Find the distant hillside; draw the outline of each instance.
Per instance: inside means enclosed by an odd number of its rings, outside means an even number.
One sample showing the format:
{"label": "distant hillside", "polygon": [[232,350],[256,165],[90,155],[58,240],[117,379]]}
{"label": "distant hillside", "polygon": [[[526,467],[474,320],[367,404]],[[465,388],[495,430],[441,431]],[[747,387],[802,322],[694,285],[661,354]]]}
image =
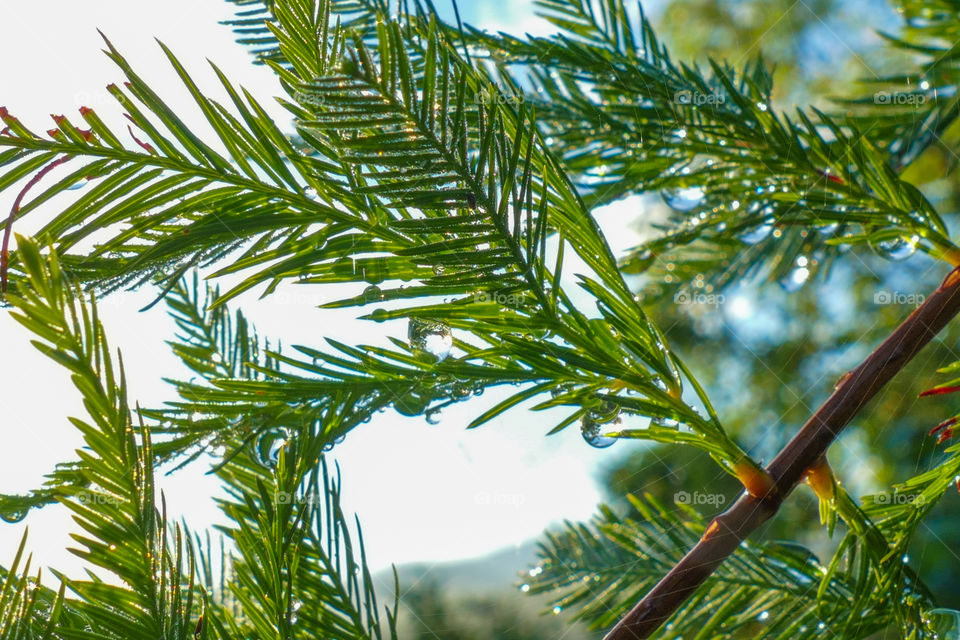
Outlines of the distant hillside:
{"label": "distant hillside", "polygon": [[[602,632],[589,632],[581,625],[571,623],[567,612],[553,612],[553,605],[549,597],[523,595],[518,588],[523,575],[537,560],[535,542],[529,542],[477,558],[443,563],[414,563],[397,567],[401,594],[399,617],[400,638],[408,640],[600,640]],[[392,599],[393,574],[388,571],[376,575],[377,583],[388,589],[384,602]]]}
{"label": "distant hillside", "polygon": [[[536,562],[536,544],[532,541],[517,546],[508,548],[477,558],[439,563],[414,563],[397,566],[401,584],[409,584],[428,577],[452,591],[470,593],[515,589],[521,580],[520,572],[526,570]],[[392,572],[386,571],[377,576],[384,582],[392,582]]]}

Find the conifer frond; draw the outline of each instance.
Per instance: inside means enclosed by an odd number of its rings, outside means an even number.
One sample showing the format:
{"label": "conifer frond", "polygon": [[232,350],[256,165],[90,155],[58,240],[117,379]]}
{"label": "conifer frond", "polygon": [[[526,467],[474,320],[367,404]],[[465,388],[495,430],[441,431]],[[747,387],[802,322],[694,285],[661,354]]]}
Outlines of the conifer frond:
{"label": "conifer frond", "polygon": [[[745,542],[664,627],[665,637],[703,638],[739,638],[760,634],[767,639],[810,638],[867,638],[893,622],[893,611],[872,587],[864,559],[855,555],[825,578],[827,570],[814,553],[798,544],[772,541],[758,546]],[[675,509],[650,498],[631,500],[635,511],[625,518],[604,507],[590,524],[569,524],[561,531],[547,534],[540,545],[540,563],[525,573],[523,591],[552,594],[550,606],[566,611],[598,628],[610,626],[678,561],[683,554],[703,533],[706,524],[693,508],[679,504]]]}
{"label": "conifer frond", "polygon": [[[193,132],[108,43],[108,54],[129,81],[109,88],[133,124],[126,133],[83,108],[84,130],[60,116],[47,136],[36,135],[0,108],[0,190],[22,187],[5,230],[58,198],[68,202],[40,231],[52,254],[21,238],[12,259],[15,317],[37,335],[38,348],[70,371],[91,415],[72,421],[86,438],[80,461],[56,467],[43,486],[23,496],[0,496],[0,517],[16,521],[30,508],[57,501],[75,514],[77,553],[92,566],[90,579],[65,581],[76,599],[29,587],[18,557],[0,581],[0,638],[166,638],[394,638],[396,606],[380,611],[360,536],[339,506],[340,481],[327,472],[324,453],[379,410],[427,417],[499,384],[519,388],[470,423],[476,427],[513,408],[563,409],[550,433],[579,422],[586,441],[601,447],[617,436],[698,447],[743,481],[749,492],[710,526],[691,510],[638,500],[630,518],[605,508],[591,525],[569,525],[542,544],[543,565],[530,570],[527,591],[557,593],[556,605],[599,627],[611,624],[670,568],[725,536],[710,533],[733,509],[735,544],[772,514],[852,416],[829,411],[826,440],[815,417],[765,472],[728,436],[709,398],[642,307],[692,281],[715,289],[759,271],[801,282],[853,245],[899,259],[918,250],[955,264],[960,258],[943,218],[900,172],[957,119],[956,6],[943,0],[904,0],[909,30],[893,45],[922,54],[921,71],[880,79],[891,104],[854,100],[852,117],[805,109],[790,117],[774,108],[772,76],[760,58],[740,67],[710,60],[703,68],[674,62],[641,11],[620,0],[540,0],[541,11],[562,33],[548,38],[495,35],[441,21],[431,3],[378,0],[235,0],[237,37],[277,73],[286,95],[278,101],[293,117],[293,132],[274,122],[259,101],[216,71],[231,106],[209,99],[169,50],[163,49],[214,135]],[[903,556],[918,525],[960,473],[960,450],[952,446],[940,464],[859,506],[840,487],[820,504],[829,531],[841,517],[847,528],[829,563],[790,543],[745,544],[677,611],[666,634],[686,637],[859,638],[897,628],[903,637],[929,638],[940,609]],[[172,381],[180,398],[159,409],[134,413],[126,398],[122,366],[110,353],[95,308],[76,285],[108,289],[151,281],[161,284],[179,331],[171,349],[200,378]],[[408,322],[408,341],[393,336],[387,346],[341,342],[273,348],[227,305],[253,288],[269,296],[291,280],[308,287],[339,282],[352,290],[323,307],[361,309],[362,320]],[[214,581],[210,554],[156,507],[152,469],[161,461],[191,462],[206,451],[227,488],[224,569]],[[673,210],[656,237],[618,264],[591,210],[626,195],[657,190]],[[955,314],[954,276],[863,365],[885,381]],[[225,291],[181,276],[198,266],[235,284]],[[858,378],[856,394],[830,396],[846,409],[876,391]],[[654,286],[638,298],[622,272],[644,273]],[[904,109],[901,102],[933,91],[933,99]],[[956,416],[937,427],[948,440]],[[930,394],[960,389],[955,379]]]}
{"label": "conifer frond", "polygon": [[869,93],[860,98],[840,99],[841,104],[864,106],[855,115],[858,125],[879,146],[889,153],[893,168],[905,168],[932,146],[941,144],[951,147],[954,143],[945,141],[945,135],[960,113],[960,97],[957,90],[960,85],[960,66],[957,61],[958,23],[958,8],[955,2],[939,0],[899,0],[894,3],[904,22],[901,35],[882,34],[891,46],[916,58],[915,66],[907,70],[878,77],[862,78]]}
{"label": "conifer frond", "polygon": [[[313,175],[323,161],[305,156],[295,149],[253,96],[239,91],[217,70],[218,75],[234,106],[233,112],[204,95],[170,51],[163,49],[217,136],[209,145],[190,130],[108,42],[108,54],[128,78],[123,88],[111,84],[108,89],[136,128],[125,132],[112,129],[91,109],[81,108],[81,116],[90,129],[80,129],[65,117],[56,117],[57,127],[45,138],[30,131],[4,108],[0,117],[8,128],[0,138],[0,185],[5,189],[61,158],[68,174],[56,181],[49,177],[29,193],[34,197],[13,213],[14,222],[59,194],[69,196],[70,203],[37,233],[53,242],[59,254],[67,254],[83,241],[98,242],[86,255],[65,255],[63,262],[75,278],[111,288],[160,276],[163,282],[173,282],[190,266],[212,262],[245,245],[253,252],[273,242],[299,238],[305,230],[337,221],[362,230],[368,223],[333,205],[328,196],[337,186],[319,183]],[[86,189],[70,191],[70,187],[86,182]],[[214,150],[215,145],[225,148],[226,154]]]}
{"label": "conifer frond", "polygon": [[90,580],[64,580],[80,599],[69,602],[83,625],[61,625],[56,632],[59,638],[80,640],[93,634],[108,638],[191,639],[203,596],[194,589],[193,555],[184,547],[179,527],[167,528],[164,510],[155,507],[153,468],[149,428],[134,426],[121,360],[114,361],[93,301],[87,303],[62,270],[54,253],[44,257],[33,240],[19,237],[20,257],[28,280],[19,297],[9,297],[15,319],[36,335],[35,347],[68,370],[89,411],[87,419],[71,418],[72,424],[82,432],[86,444],[78,470],[88,486],[57,499],[72,512],[83,533],[73,535],[79,546],[72,551],[94,568],[105,569],[123,582],[111,585],[91,573]]}
{"label": "conifer frond", "polygon": [[[278,3],[273,0],[226,0],[236,7],[236,17],[222,23],[233,28],[238,43],[249,48],[256,64],[264,64],[268,61],[282,65],[287,64],[272,26],[277,27],[276,8]],[[375,27],[377,15],[387,15],[389,11],[388,0],[333,0],[333,12],[341,18],[341,23],[344,27],[364,32],[371,31]]]}
{"label": "conifer frond", "polygon": [[9,569],[0,568],[0,640],[46,640],[55,638],[52,632],[63,614],[63,606],[65,585],[61,584],[59,592],[54,592],[41,584],[42,573],[38,570],[35,577],[30,575],[31,571],[32,555],[24,560],[23,556],[27,540],[27,532],[25,531]]}
{"label": "conifer frond", "polygon": [[[660,237],[636,249],[623,263],[627,271],[642,272],[653,264],[698,263],[707,283],[715,288],[740,279],[764,265],[771,279],[786,278],[799,266],[808,275],[833,256],[838,245],[871,245],[880,253],[900,258],[918,249],[955,263],[959,255],[942,220],[921,192],[898,176],[887,153],[878,149],[853,119],[816,111],[778,114],[771,103],[772,80],[760,59],[739,70],[711,60],[707,71],[673,62],[644,17],[627,8],[622,0],[595,3],[584,0],[552,0],[539,3],[545,16],[566,32],[551,38],[516,38],[473,34],[496,59],[533,65],[528,99],[537,109],[541,130],[577,177],[588,204],[601,204],[630,193],[660,190],[673,212]],[[706,253],[693,248],[700,260],[685,255],[694,241],[720,249]],[[680,275],[668,274],[667,289],[690,282]]]}
{"label": "conifer frond", "polygon": [[[149,278],[162,266],[164,279],[176,278],[191,264],[212,262],[243,245],[245,251],[217,275],[253,271],[237,286],[217,298],[215,305],[262,283],[270,294],[282,280],[296,278],[305,284],[348,282],[370,285],[362,295],[331,304],[338,306],[413,300],[413,306],[374,312],[375,319],[410,318],[409,322],[462,331],[455,344],[464,354],[436,368],[404,347],[372,356],[374,372],[343,378],[343,367],[359,371],[372,361],[333,344],[348,357],[330,353],[336,373],[296,361],[286,365],[329,377],[319,382],[264,370],[269,380],[216,381],[231,408],[210,406],[218,393],[196,388],[197,403],[181,406],[181,423],[199,412],[184,439],[159,444],[164,455],[199,442],[200,431],[226,428],[225,421],[265,410],[255,395],[270,392],[278,416],[291,414],[290,397],[298,397],[308,415],[316,415],[332,397],[345,408],[359,406],[357,418],[398,399],[389,378],[417,374],[413,413],[427,411],[432,398],[463,393],[442,381],[444,375],[462,375],[472,388],[521,381],[543,383],[480,417],[487,419],[523,400],[552,390],[554,396],[539,406],[571,406],[573,412],[556,427],[610,415],[608,404],[693,430],[673,430],[675,440],[703,447],[730,468],[747,457],[724,433],[705,396],[643,312],[619,272],[603,235],[540,137],[532,113],[504,104],[499,88],[463,60],[438,26],[424,35],[391,22],[380,23],[373,49],[361,38],[331,24],[330,4],[277,3],[274,32],[290,68],[275,66],[295,102],[288,102],[302,135],[318,155],[303,155],[293,149],[250,97],[234,100],[243,124],[201,94],[171,54],[172,61],[230,154],[228,161],[184,127],[114,50],[109,53],[130,79],[130,89],[168,132],[162,136],[127,98],[122,101],[152,141],[148,153],[130,152],[109,143],[109,129],[99,124],[71,138],[67,121],[52,142],[29,134],[8,114],[9,131],[0,144],[13,146],[11,180],[47,163],[52,152],[115,161],[107,167],[133,179],[165,169],[174,172],[164,184],[187,184],[199,194],[181,207],[173,190],[148,200],[126,182],[103,178],[44,230],[62,252],[93,231],[121,224],[121,230],[87,256],[67,255],[63,259],[82,280]],[[601,312],[583,311],[561,287],[565,251],[574,250],[590,270],[578,283]],[[680,396],[684,382],[691,384],[710,415],[704,418]],[[49,188],[19,212],[23,214],[74,181],[70,177]],[[631,429],[622,435],[660,439],[672,436],[659,429]],[[77,217],[94,207],[109,211],[86,225]],[[408,59],[399,52],[415,41],[423,52]],[[199,363],[206,355],[183,345],[180,352]],[[417,285],[379,289],[378,284],[407,280]],[[516,296],[516,305],[504,309],[501,296]],[[217,211],[224,202],[230,210],[229,223]],[[216,425],[203,425],[207,414],[217,414]],[[560,244],[547,255],[548,235]],[[417,165],[398,171],[400,160]],[[555,338],[544,349],[546,331]]]}
{"label": "conifer frond", "polygon": [[[269,441],[232,457],[217,473],[225,482],[230,499],[220,503],[232,524],[224,529],[238,551],[232,566],[230,588],[244,618],[258,637],[297,638],[327,638],[338,640],[396,638],[396,603],[380,612],[371,572],[367,568],[359,524],[355,540],[339,502],[339,479],[330,479],[322,454],[324,443],[309,431],[279,420],[272,427],[272,433],[260,437]],[[272,448],[266,455],[252,453],[264,446]]]}
{"label": "conifer frond", "polygon": [[[356,543],[339,502],[340,481],[329,476],[323,456],[334,441],[371,412],[349,411],[350,401],[360,404],[362,394],[336,399],[336,391],[283,411],[267,396],[259,395],[256,402],[229,406],[209,385],[176,383],[183,400],[172,404],[173,409],[147,412],[163,421],[158,431],[175,436],[164,447],[167,457],[193,449],[199,444],[222,459],[216,463],[217,475],[223,480],[231,498],[220,505],[233,524],[225,529],[236,549],[228,586],[246,621],[259,637],[325,637],[340,639],[395,637],[395,606],[381,616],[370,573],[366,566],[358,524]],[[231,315],[226,305],[208,306],[217,295],[194,276],[192,283],[180,282],[166,300],[182,333],[170,347],[189,367],[209,381],[223,379],[255,381],[276,370],[277,359],[265,351],[241,312]]]}

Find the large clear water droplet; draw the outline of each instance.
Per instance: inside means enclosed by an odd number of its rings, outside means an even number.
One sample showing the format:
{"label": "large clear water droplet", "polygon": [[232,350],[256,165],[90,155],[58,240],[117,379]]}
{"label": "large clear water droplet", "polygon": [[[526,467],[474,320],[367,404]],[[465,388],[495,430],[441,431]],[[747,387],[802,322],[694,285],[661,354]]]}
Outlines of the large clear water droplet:
{"label": "large clear water droplet", "polygon": [[587,411],[581,419],[581,435],[588,444],[596,448],[605,448],[614,444],[617,439],[602,434],[612,431],[616,431],[622,421],[619,416],[620,408],[615,402],[603,401],[599,407]]}
{"label": "large clear water droplet", "polygon": [[915,236],[909,239],[905,239],[900,237],[873,243],[873,248],[877,254],[889,260],[896,261],[901,261],[907,259],[915,253],[916,249],[916,244],[919,238]]}
{"label": "large clear water droplet", "polygon": [[444,360],[450,353],[453,343],[452,329],[446,323],[415,318],[410,318],[408,328],[408,338],[411,346],[416,353],[430,355],[438,362]]}
{"label": "large clear water droplet", "polygon": [[584,440],[591,446],[597,448],[605,448],[611,446],[616,442],[616,438],[604,436],[605,426],[594,422],[585,416],[581,422],[581,433]]}
{"label": "large clear water droplet", "polygon": [[797,266],[785,276],[779,280],[779,283],[784,290],[788,292],[795,292],[802,288],[810,276],[810,270],[805,266]]}
{"label": "large clear water droplet", "polygon": [[674,428],[678,427],[679,423],[675,420],[666,417],[658,416],[651,419],[651,424],[655,426],[667,428]]}
{"label": "large clear water droplet", "polygon": [[284,428],[275,428],[267,430],[258,436],[254,445],[254,456],[258,464],[269,469],[275,469],[279,461],[281,451],[287,444],[290,437],[289,431]]}
{"label": "large clear water droplet", "polygon": [[366,262],[361,269],[361,275],[364,280],[370,284],[376,285],[381,283],[386,279],[389,272],[388,266],[388,262],[386,258],[375,258]]}
{"label": "large clear water droplet", "polygon": [[0,520],[9,523],[18,523],[25,519],[28,513],[28,509],[21,508],[19,509],[9,509],[0,511]]}
{"label": "large clear water droplet", "polygon": [[422,414],[429,403],[429,398],[414,392],[409,392],[397,398],[394,402],[394,407],[397,412],[403,415],[410,416],[416,416]]}
{"label": "large clear water droplet", "polygon": [[684,187],[675,189],[665,189],[660,192],[666,204],[675,210],[683,212],[689,211],[702,204],[705,194],[702,188],[698,187]]}
{"label": "large clear water droplet", "polygon": [[382,291],[378,286],[374,285],[370,285],[364,290],[363,295],[364,301],[367,303],[378,301],[382,301],[384,298]]}
{"label": "large clear water droplet", "polygon": [[740,240],[747,244],[752,245],[756,244],[767,238],[773,230],[774,219],[768,218],[761,224],[746,230],[739,236]]}
{"label": "large clear water droplet", "polygon": [[290,604],[290,611],[288,619],[290,625],[295,625],[298,621],[298,612],[302,607],[303,603],[297,599],[293,599]]}

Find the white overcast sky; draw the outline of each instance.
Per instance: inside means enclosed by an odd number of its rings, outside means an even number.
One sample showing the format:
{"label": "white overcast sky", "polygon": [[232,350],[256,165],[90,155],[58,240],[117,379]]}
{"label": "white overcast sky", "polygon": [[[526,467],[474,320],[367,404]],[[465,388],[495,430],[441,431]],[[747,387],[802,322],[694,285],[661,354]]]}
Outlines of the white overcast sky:
{"label": "white overcast sky", "polygon": [[[371,564],[376,568],[409,561],[438,561],[475,556],[529,540],[555,521],[590,517],[600,497],[593,477],[599,462],[624,453],[631,445],[624,443],[597,451],[585,445],[575,428],[548,439],[542,436],[557,417],[517,412],[473,432],[463,429],[467,422],[509,391],[490,390],[480,399],[446,410],[438,427],[387,412],[351,434],[334,452],[343,472],[345,507],[360,514]],[[205,59],[215,61],[235,83],[243,84],[264,102],[280,91],[271,73],[251,65],[248,54],[217,21],[230,17],[228,4],[215,0],[172,0],[162,3],[103,0],[76,2],[41,0],[22,3],[4,2],[3,37],[0,41],[0,104],[37,131],[50,128],[49,113],[75,114],[80,105],[93,107],[115,124],[119,113],[103,87],[123,78],[103,53],[99,27],[147,81],[200,132],[204,126],[153,38],[168,44],[200,85],[220,95]],[[73,460],[81,439],[65,418],[83,414],[82,406],[65,373],[30,347],[29,334],[0,310],[2,429],[0,443],[0,492],[16,494],[38,486],[56,462]],[[103,305],[109,340],[123,351],[133,398],[148,407],[174,397],[160,377],[186,373],[162,342],[172,336],[173,327],[160,304],[148,313],[137,312],[156,293],[146,290],[109,297]],[[263,303],[250,296],[241,302],[261,333],[287,343],[320,346],[324,335],[351,342],[368,342],[405,334],[403,324],[359,324],[346,314],[321,311],[314,306],[334,296],[320,287],[294,287]],[[81,563],[64,550],[76,528],[62,509],[53,505],[32,514],[21,524],[0,524],[0,564],[8,564],[26,525],[39,563],[76,575]],[[182,515],[194,530],[208,526],[218,518],[210,498],[218,489],[201,463],[161,480],[171,512]],[[529,31],[544,28],[530,13],[531,3],[499,0],[464,4],[468,19],[487,28]],[[18,232],[31,232],[50,210],[18,223]],[[617,248],[624,249],[635,241],[618,222]],[[9,211],[13,194],[0,193],[0,215]],[[611,213],[637,215],[634,208]]]}

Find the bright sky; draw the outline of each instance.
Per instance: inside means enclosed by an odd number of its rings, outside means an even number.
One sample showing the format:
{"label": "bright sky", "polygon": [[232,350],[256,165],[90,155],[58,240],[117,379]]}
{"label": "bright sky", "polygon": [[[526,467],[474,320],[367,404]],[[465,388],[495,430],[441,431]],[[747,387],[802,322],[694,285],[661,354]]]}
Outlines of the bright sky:
{"label": "bright sky", "polygon": [[[637,446],[624,443],[599,451],[586,446],[575,427],[549,439],[542,436],[558,416],[517,411],[478,430],[466,432],[465,424],[510,391],[493,389],[480,398],[446,410],[439,425],[386,412],[354,432],[334,451],[343,471],[345,508],[360,513],[372,567],[381,568],[392,562],[437,561],[476,556],[528,540],[559,519],[588,519],[600,498],[593,477],[598,464]],[[200,132],[205,130],[153,38],[159,38],[174,51],[201,86],[220,96],[205,58],[215,61],[234,81],[244,85],[264,102],[280,91],[271,73],[250,64],[250,58],[217,21],[229,17],[228,4],[214,0],[170,0],[161,4],[120,1],[75,2],[37,0],[27,3],[6,3],[0,56],[0,104],[37,131],[50,128],[49,113],[75,114],[80,105],[94,107],[115,124],[120,113],[102,87],[123,78],[104,54],[97,28],[101,29],[153,87]],[[81,439],[65,418],[85,413],[65,373],[29,346],[30,335],[0,310],[0,342],[5,364],[0,370],[3,413],[0,459],[0,492],[17,493],[37,487],[56,462],[73,460]],[[162,343],[174,334],[161,304],[145,314],[137,311],[156,294],[145,290],[108,297],[102,308],[110,341],[123,351],[133,397],[145,406],[156,406],[174,396],[160,378],[183,376],[185,371]],[[319,311],[315,306],[336,296],[322,287],[292,287],[262,302],[247,296],[241,303],[262,334],[292,344],[319,346],[326,335],[349,342],[380,342],[388,335],[405,337],[403,323],[360,324],[344,312]],[[0,523],[0,564],[8,564],[26,525],[31,529],[31,546],[42,566],[52,566],[76,576],[80,563],[64,550],[75,527],[62,509],[49,506],[16,525]],[[210,498],[218,488],[200,463],[161,480],[172,513],[183,515],[194,530],[209,526],[218,517]],[[466,19],[487,28],[532,31],[542,27],[529,13],[531,3],[493,0],[482,3],[465,3]],[[623,223],[638,213],[631,204],[603,216],[616,227],[617,250],[635,243]],[[17,224],[19,233],[35,230],[42,214]],[[0,214],[10,210],[12,193],[0,194]]]}

